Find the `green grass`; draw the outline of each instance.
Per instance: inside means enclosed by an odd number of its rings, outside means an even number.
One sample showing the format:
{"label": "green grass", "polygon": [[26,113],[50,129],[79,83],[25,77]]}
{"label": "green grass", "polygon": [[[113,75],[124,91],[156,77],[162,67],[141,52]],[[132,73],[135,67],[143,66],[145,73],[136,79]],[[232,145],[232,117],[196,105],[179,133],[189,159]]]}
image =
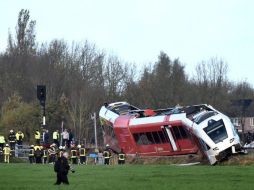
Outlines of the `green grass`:
{"label": "green grass", "polygon": [[131,190],[149,190],[153,189],[160,190],[166,189],[195,190],[205,190],[210,189],[221,190],[219,189],[227,190],[242,189],[246,190],[254,188],[254,166],[180,166],[158,165],[135,165],[113,166],[97,166],[93,165],[85,166],[75,166],[76,171],[74,174],[69,173],[70,186],[63,185],[59,186],[55,186],[53,185],[56,179],[55,174],[53,171],[53,165],[42,165],[18,164],[6,164],[0,163],[0,190],[9,190],[7,189],[24,190],[34,189],[37,190],[65,189],[82,190],[89,190],[100,189],[104,190],[111,189],[122,190],[126,189]]}

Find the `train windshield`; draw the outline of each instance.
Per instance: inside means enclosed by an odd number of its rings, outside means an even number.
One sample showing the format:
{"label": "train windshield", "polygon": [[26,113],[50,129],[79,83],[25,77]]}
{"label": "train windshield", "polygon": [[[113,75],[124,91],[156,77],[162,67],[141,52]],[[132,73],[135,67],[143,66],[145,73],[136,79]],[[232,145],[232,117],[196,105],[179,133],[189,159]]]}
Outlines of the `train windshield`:
{"label": "train windshield", "polygon": [[218,121],[211,120],[207,123],[209,123],[208,126],[209,127],[204,128],[204,130],[207,134],[214,142],[214,143],[218,144],[217,143],[221,142],[228,137],[227,132],[223,121],[222,119]]}

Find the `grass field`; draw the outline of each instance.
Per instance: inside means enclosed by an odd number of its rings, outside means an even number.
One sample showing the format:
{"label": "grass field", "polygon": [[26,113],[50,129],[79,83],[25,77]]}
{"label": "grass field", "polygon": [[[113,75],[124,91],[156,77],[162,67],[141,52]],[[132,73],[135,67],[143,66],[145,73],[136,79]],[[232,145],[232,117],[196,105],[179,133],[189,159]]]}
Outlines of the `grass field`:
{"label": "grass field", "polygon": [[126,190],[148,190],[152,189],[161,190],[165,189],[194,190],[205,190],[210,189],[221,190],[219,189],[227,190],[242,189],[246,190],[250,189],[254,189],[254,166],[180,166],[158,165],[140,165],[108,166],[97,166],[93,165],[85,166],[75,166],[76,172],[74,173],[69,173],[69,177],[70,185],[54,186],[55,178],[55,174],[53,171],[53,165],[41,165],[19,164],[6,164],[0,163],[0,190],[28,190],[32,189],[39,190],[63,189],[84,190],[102,189],[105,190],[109,189]]}

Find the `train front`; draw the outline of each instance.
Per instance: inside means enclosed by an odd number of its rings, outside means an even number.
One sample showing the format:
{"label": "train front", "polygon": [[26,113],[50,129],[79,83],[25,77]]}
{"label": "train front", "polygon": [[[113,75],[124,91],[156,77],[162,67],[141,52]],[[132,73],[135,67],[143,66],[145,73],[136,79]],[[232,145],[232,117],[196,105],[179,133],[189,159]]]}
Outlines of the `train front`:
{"label": "train front", "polygon": [[240,139],[230,119],[225,115],[216,110],[212,106],[207,106],[207,110],[202,111],[194,116],[193,121],[193,129],[195,134],[198,138],[203,151],[206,155],[210,163],[210,164],[214,165],[219,161],[226,159],[231,155],[241,151],[242,147],[240,143]]}

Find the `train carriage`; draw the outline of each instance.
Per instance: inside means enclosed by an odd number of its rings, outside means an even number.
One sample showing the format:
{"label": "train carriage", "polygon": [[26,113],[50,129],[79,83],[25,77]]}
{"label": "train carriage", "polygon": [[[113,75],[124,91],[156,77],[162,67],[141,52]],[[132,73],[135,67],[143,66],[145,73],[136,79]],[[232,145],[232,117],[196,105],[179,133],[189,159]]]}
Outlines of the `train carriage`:
{"label": "train carriage", "polygon": [[99,114],[103,130],[104,140],[105,144],[110,144],[111,148],[118,152],[122,149],[126,154],[130,154],[144,156],[168,156],[186,154],[195,154],[200,150],[207,158],[211,164],[213,164],[238,151],[241,149],[240,140],[229,118],[212,107],[204,104],[191,106],[179,107],[156,110],[141,110],[125,102],[115,102],[117,103],[107,104],[102,107]]}

